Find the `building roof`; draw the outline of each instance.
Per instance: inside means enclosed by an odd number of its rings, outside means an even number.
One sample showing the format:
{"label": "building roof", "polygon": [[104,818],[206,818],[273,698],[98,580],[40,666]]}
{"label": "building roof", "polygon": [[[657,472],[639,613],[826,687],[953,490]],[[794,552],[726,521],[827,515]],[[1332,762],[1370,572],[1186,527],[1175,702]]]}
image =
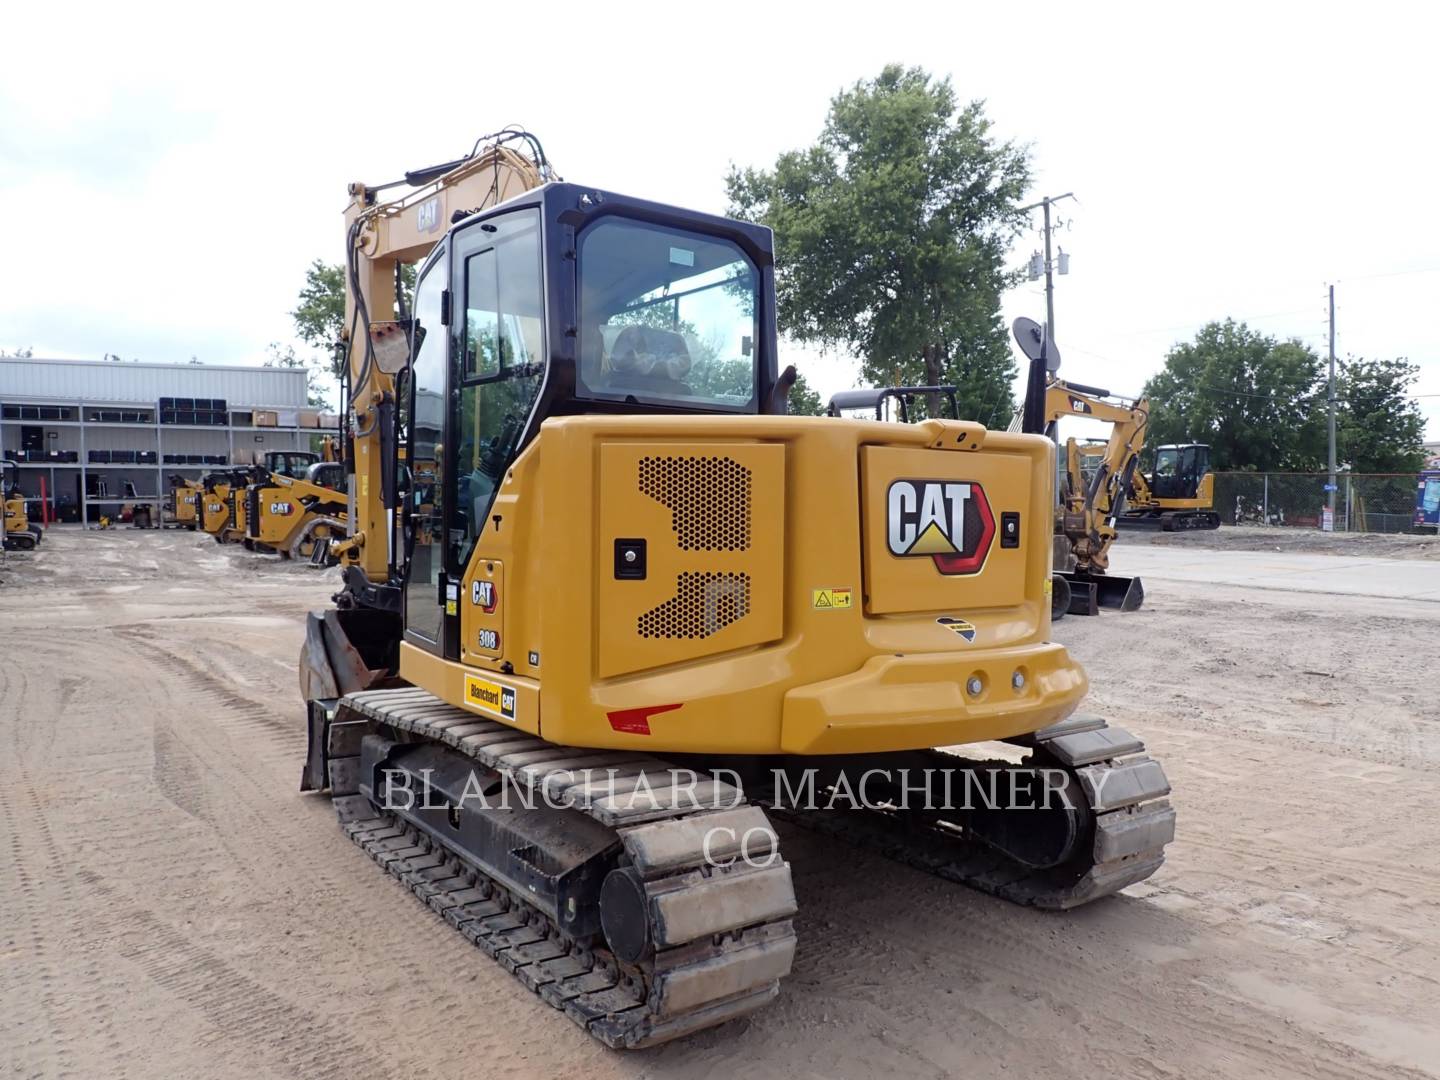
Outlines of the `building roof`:
{"label": "building roof", "polygon": [[177,364],[0,357],[0,402],[33,401],[98,403],[115,402],[154,404],[160,397],[178,397],[224,399],[229,407],[305,408],[308,404],[307,375],[304,369],[237,365]]}

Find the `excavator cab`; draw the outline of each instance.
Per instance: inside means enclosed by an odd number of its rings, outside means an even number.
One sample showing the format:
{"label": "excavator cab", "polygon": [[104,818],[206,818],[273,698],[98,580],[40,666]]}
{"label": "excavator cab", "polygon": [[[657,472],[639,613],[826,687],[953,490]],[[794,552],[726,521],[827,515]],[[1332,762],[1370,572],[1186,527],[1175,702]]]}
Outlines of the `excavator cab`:
{"label": "excavator cab", "polygon": [[264,454],[263,465],[264,470],[272,474],[283,476],[293,479],[304,479],[308,468],[320,460],[319,454],[308,451],[268,451]]}
{"label": "excavator cab", "polygon": [[1154,466],[1150,478],[1150,487],[1154,496],[1161,499],[1194,499],[1204,476],[1210,472],[1210,448],[1207,444],[1191,443],[1187,444],[1168,444],[1157,447]]}
{"label": "excavator cab", "polygon": [[783,411],[783,393],[778,394],[769,231],[758,226],[553,182],[461,222],[437,245],[417,275],[407,401],[400,404],[406,461],[434,464],[409,492],[404,638],[448,659],[460,658],[460,612],[445,596],[465,575],[469,552],[492,519],[492,508],[508,470],[547,419],[577,414],[728,415]]}

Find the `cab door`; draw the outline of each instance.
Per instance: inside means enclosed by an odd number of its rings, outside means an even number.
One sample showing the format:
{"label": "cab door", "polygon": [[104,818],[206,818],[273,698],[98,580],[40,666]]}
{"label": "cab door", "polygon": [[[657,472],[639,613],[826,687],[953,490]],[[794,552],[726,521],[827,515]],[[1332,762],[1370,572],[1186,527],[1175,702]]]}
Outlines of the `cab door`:
{"label": "cab door", "polygon": [[447,595],[447,497],[444,478],[448,473],[445,460],[448,413],[447,394],[447,333],[443,322],[448,284],[448,256],[443,247],[438,250],[420,276],[415,293],[407,459],[411,480],[407,493],[410,553],[405,589],[405,639],[411,643],[437,655],[445,656],[447,604],[451,619],[456,616],[455,598]]}

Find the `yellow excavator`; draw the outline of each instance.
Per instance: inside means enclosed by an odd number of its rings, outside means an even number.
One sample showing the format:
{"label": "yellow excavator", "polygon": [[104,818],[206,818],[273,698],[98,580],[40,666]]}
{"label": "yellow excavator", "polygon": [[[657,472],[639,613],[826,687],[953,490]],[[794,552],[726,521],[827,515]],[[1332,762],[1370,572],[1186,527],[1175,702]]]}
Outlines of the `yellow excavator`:
{"label": "yellow excavator", "polygon": [[43,531],[39,525],[30,523],[26,507],[26,501],[18,486],[18,466],[13,460],[5,459],[0,464],[0,508],[4,508],[0,520],[0,545],[5,550],[33,550],[43,538]]}
{"label": "yellow excavator", "polygon": [[1148,477],[1137,468],[1133,472],[1123,515],[1118,518],[1118,524],[1129,527],[1154,528],[1170,531],[1220,528],[1220,515],[1212,509],[1214,477],[1210,467],[1210,446],[1201,443],[1162,444],[1156,448],[1152,471]]}
{"label": "yellow excavator", "polygon": [[1149,416],[1149,402],[1144,398],[1128,399],[1100,388],[1069,382],[1051,374],[1045,382],[1043,416],[1047,434],[1056,439],[1059,421],[1068,415],[1110,423],[1110,434],[1103,447],[1069,438],[1064,444],[1055,522],[1054,559],[1057,568],[1052,603],[1054,614],[1095,615],[1101,607],[1133,611],[1143,605],[1144,591],[1140,579],[1110,573],[1109,554],[1117,535],[1116,524],[1126,506],[1125,496],[1134,480],[1139,453],[1143,447]]}
{"label": "yellow excavator", "polygon": [[[352,536],[334,545],[344,581],[332,608],[309,615],[299,669],[309,737],[301,787],[329,793],[348,838],[526,987],[610,1047],[649,1047],[744,1015],[773,1000],[794,959],[796,898],[771,815],[1021,904],[1066,910],[1151,876],[1175,830],[1165,774],[1134,736],[1080,710],[1088,684],[1081,666],[1049,636],[1054,450],[1047,438],[936,418],[909,425],[785,414],[795,369],[778,365],[772,235],[767,228],[558,180],[533,135],[507,129],[455,161],[405,175],[413,191],[382,202],[382,189],[352,183],[346,217],[345,454]],[[404,262],[420,262],[412,312],[395,287]],[[1008,740],[1015,752],[993,759],[954,750],[984,740]]]}

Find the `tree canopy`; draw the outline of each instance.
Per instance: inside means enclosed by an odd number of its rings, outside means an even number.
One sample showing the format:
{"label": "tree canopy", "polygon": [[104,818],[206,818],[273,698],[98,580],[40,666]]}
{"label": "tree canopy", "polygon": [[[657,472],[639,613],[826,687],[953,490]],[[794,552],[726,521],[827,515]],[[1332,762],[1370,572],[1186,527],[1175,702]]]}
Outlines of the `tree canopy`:
{"label": "tree canopy", "polygon": [[1425,420],[1418,403],[1411,397],[1409,388],[1419,376],[1419,369],[1404,358],[1381,360],[1350,358],[1343,362],[1337,375],[1337,452],[1340,460],[1357,472],[1382,473],[1403,473],[1419,471],[1425,459],[1423,447]]}
{"label": "tree canopy", "polygon": [[345,296],[343,267],[339,264],[328,264],[317,258],[306,271],[304,284],[298,296],[298,306],[291,313],[299,338],[316,349],[326,350],[323,367],[334,377],[339,379],[343,362],[334,349],[344,328]]}
{"label": "tree canopy", "polygon": [[937,80],[922,69],[890,65],[874,80],[862,81],[836,95],[818,140],[811,146],[781,154],[772,168],[732,168],[727,180],[731,215],[767,224],[775,233],[780,330],[797,340],[845,349],[861,357],[862,376],[873,384],[958,384],[962,414],[1002,427],[1013,410],[1011,386],[1017,370],[1000,310],[1001,293],[1011,280],[1003,265],[1008,245],[1025,220],[1018,206],[1030,180],[1027,149],[995,138],[981,101],[960,106],[949,79]]}
{"label": "tree canopy", "polygon": [[[1151,403],[1149,443],[1194,442],[1209,443],[1215,470],[1320,471],[1327,465],[1327,368],[1315,351],[1297,340],[1281,340],[1229,319],[1204,325],[1192,341],[1175,345],[1167,355],[1163,370],[1146,382],[1143,392]],[[1422,463],[1423,415],[1407,392],[1417,370],[1405,360],[1375,361],[1353,358],[1342,363],[1337,376],[1337,460],[1357,472],[1408,472]]]}

